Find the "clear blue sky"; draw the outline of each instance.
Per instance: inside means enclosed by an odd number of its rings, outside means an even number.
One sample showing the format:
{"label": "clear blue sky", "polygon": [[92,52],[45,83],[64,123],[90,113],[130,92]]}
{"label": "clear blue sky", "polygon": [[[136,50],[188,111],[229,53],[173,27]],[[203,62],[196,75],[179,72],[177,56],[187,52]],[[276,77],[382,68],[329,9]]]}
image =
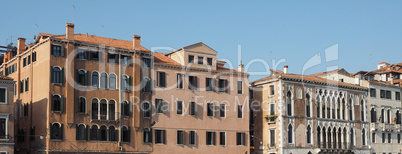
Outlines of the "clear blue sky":
{"label": "clear blue sky", "polygon": [[[242,44],[242,55],[243,63],[247,63],[256,58],[267,60],[285,58],[287,62],[281,64],[278,69],[282,69],[284,65],[288,65],[291,73],[300,73],[304,64],[309,58],[318,53],[324,56],[324,50],[328,47],[338,43],[339,49],[338,60],[325,63],[310,69],[306,72],[308,74],[326,70],[330,65],[345,68],[352,73],[362,70],[372,70],[376,68],[376,64],[383,61],[394,63],[402,62],[402,1],[339,1],[290,1],[274,0],[252,1],[174,1],[125,1],[121,2],[109,1],[3,1],[0,13],[1,20],[0,45],[6,45],[12,36],[14,44],[19,36],[26,38],[28,42],[32,42],[34,35],[40,32],[59,34],[65,34],[65,23],[73,21],[73,5],[75,5],[74,18],[75,32],[128,40],[132,40],[132,34],[142,35],[142,45],[149,49],[160,46],[178,48],[201,41],[218,51],[218,58],[228,59],[237,65],[237,45]],[[264,71],[263,64],[254,63],[249,71]],[[250,80],[255,80],[264,76],[251,75]],[[35,32],[35,23],[39,26]]]}

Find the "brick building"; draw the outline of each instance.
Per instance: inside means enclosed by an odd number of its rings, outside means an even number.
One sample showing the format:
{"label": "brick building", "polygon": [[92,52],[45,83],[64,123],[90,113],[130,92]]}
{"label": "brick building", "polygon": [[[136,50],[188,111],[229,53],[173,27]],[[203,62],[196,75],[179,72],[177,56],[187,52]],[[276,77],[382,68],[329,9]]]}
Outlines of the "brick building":
{"label": "brick building", "polygon": [[13,154],[14,152],[15,139],[14,134],[15,119],[16,117],[14,103],[13,104],[14,89],[13,87],[14,83],[13,79],[4,76],[0,76],[0,154]]}

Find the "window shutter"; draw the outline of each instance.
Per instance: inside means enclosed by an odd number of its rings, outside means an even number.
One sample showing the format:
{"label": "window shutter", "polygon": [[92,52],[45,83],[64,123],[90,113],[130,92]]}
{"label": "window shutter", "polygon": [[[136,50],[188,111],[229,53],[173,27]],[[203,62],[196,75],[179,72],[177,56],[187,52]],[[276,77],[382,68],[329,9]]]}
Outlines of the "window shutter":
{"label": "window shutter", "polygon": [[119,137],[118,133],[119,135],[117,128],[115,131],[115,137],[114,135],[115,139],[114,141],[118,141],[118,135]]}
{"label": "window shutter", "polygon": [[151,127],[150,130],[149,140],[152,144],[153,135],[153,131]]}
{"label": "window shutter", "polygon": [[87,125],[84,132],[84,136],[85,140],[89,141],[88,140],[88,136],[89,126]]}
{"label": "window shutter", "polygon": [[164,130],[162,131],[163,135],[163,144],[166,144],[166,130]]}
{"label": "window shutter", "polygon": [[61,57],[65,57],[64,56],[65,49],[64,46],[61,46]]}
{"label": "window shutter", "polygon": [[51,96],[51,101],[50,102],[51,106],[51,110],[54,111],[54,102],[52,94]]}
{"label": "window shutter", "polygon": [[132,112],[132,104],[129,100],[129,106],[128,104],[129,108],[129,112],[128,116],[131,116]]}
{"label": "window shutter", "polygon": [[64,68],[61,69],[60,77],[60,81],[63,85],[64,81]]}
{"label": "window shutter", "polygon": [[51,79],[51,83],[54,83],[54,77],[53,72],[53,68],[54,67],[50,66],[50,73]]}
{"label": "window shutter", "polygon": [[128,136],[128,142],[130,142],[131,138],[131,137],[130,133],[131,135],[130,127],[126,127],[129,128],[127,130],[128,134],[127,132]]}
{"label": "window shutter", "polygon": [[61,95],[60,102],[60,112],[63,113],[64,109],[64,95]]}
{"label": "window shutter", "polygon": [[216,132],[213,132],[213,145],[216,145]]}
{"label": "window shutter", "polygon": [[77,123],[76,126],[76,140],[79,140],[79,128]]}
{"label": "window shutter", "polygon": [[64,130],[63,131],[64,127],[64,124],[61,124],[60,131],[60,139],[63,140]]}
{"label": "window shutter", "polygon": [[85,74],[85,85],[88,86],[89,84],[88,80],[89,82],[89,72],[88,70]]}
{"label": "window shutter", "polygon": [[129,76],[129,82],[128,83],[130,87],[130,91],[131,90],[132,82],[132,78],[133,77]]}
{"label": "window shutter", "polygon": [[110,133],[109,129],[106,129],[106,141],[111,141],[110,137]]}
{"label": "window shutter", "polygon": [[124,110],[125,106],[124,103],[120,103],[121,113],[121,115],[125,115]]}

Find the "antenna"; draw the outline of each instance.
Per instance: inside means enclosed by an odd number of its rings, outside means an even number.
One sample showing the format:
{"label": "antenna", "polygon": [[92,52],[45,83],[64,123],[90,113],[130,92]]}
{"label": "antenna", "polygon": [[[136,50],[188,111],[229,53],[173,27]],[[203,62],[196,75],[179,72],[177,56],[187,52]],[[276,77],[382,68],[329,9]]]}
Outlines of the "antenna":
{"label": "antenna", "polygon": [[72,8],[72,23],[74,23],[74,15],[75,5],[73,5]]}
{"label": "antenna", "polygon": [[35,24],[34,31],[34,42],[36,38],[36,29],[38,26],[35,22],[34,26]]}

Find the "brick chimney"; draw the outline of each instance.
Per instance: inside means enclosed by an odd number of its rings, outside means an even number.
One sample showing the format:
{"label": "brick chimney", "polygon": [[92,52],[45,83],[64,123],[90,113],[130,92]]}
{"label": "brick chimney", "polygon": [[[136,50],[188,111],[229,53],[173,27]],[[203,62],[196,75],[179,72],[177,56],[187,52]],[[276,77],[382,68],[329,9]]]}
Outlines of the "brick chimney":
{"label": "brick chimney", "polygon": [[390,78],[390,82],[393,86],[394,84],[394,77],[392,75]]}
{"label": "brick chimney", "polygon": [[285,65],[284,68],[284,74],[288,74],[288,65]]}
{"label": "brick chimney", "polygon": [[133,49],[136,50],[140,50],[141,38],[141,36],[137,35],[133,35]]}
{"label": "brick chimney", "polygon": [[242,61],[240,61],[240,65],[238,65],[238,71],[240,72],[244,72],[244,64],[243,66]]}
{"label": "brick chimney", "polygon": [[70,23],[66,23],[66,39],[69,40],[74,40],[74,24]]}
{"label": "brick chimney", "polygon": [[25,51],[25,43],[26,39],[24,38],[18,38],[17,43],[18,41],[17,51],[17,55],[20,54]]}

